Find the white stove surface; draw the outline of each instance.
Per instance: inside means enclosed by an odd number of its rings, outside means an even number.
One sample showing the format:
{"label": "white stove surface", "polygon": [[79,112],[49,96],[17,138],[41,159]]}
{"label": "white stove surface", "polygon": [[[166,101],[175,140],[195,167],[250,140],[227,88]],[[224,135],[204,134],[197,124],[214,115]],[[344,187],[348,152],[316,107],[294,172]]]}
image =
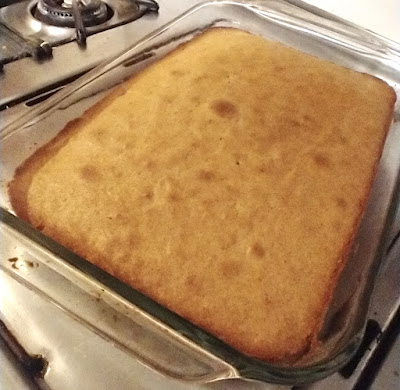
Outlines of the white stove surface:
{"label": "white stove surface", "polygon": [[381,35],[396,42],[400,42],[400,1],[396,0],[354,0],[350,1],[342,0],[304,0],[305,2],[356,24]]}

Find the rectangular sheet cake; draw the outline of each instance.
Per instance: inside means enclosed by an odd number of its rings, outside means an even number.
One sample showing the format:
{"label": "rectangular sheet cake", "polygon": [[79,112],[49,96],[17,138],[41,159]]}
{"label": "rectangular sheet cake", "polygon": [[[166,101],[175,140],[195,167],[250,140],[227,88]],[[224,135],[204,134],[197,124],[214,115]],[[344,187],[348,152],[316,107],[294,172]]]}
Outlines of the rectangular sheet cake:
{"label": "rectangular sheet cake", "polygon": [[19,216],[78,254],[246,354],[266,361],[291,362],[318,346],[318,335],[339,275],[346,261],[363,213],[391,119],[395,96],[393,90],[381,80],[339,66],[239,30],[221,28],[208,30],[135,76],[68,126],[53,140],[38,151],[18,169],[9,189],[13,207]]}

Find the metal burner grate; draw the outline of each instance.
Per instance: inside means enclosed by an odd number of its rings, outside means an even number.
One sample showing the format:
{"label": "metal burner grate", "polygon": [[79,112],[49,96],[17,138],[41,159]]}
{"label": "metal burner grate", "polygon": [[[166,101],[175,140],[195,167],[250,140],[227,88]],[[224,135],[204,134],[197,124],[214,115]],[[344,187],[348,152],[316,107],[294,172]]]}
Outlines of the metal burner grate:
{"label": "metal burner grate", "polygon": [[[32,12],[34,17],[44,23],[55,26],[62,27],[75,27],[75,19],[73,5],[73,1],[63,0],[41,0],[33,7]],[[110,7],[100,0],[80,0],[78,3],[78,7],[84,26],[94,26],[105,22],[112,17],[113,13]]]}
{"label": "metal burner grate", "polygon": [[[0,73],[2,73],[2,65],[27,57],[31,57],[40,62],[52,58],[52,48],[76,40],[81,49],[86,47],[86,38],[106,30],[110,30],[118,26],[127,25],[139,19],[146,14],[154,14],[150,18],[154,23],[159,7],[155,0],[29,0],[29,2],[22,1],[11,6],[0,8],[0,37],[3,38],[2,50],[0,50]],[[120,45],[115,41],[120,38],[118,33],[110,32],[106,38],[114,41],[114,46]],[[4,103],[4,86],[1,94],[0,101]],[[97,50],[92,47],[91,53]],[[91,45],[96,46],[93,39]]]}

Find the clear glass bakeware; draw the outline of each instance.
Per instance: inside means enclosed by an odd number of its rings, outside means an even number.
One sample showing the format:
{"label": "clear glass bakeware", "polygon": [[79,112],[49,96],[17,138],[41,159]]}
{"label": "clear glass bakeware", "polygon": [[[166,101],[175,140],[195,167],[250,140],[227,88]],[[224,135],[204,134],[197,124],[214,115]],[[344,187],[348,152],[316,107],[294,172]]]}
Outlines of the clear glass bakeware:
{"label": "clear glass bakeware", "polygon": [[8,197],[7,184],[13,177],[17,167],[38,148],[53,138],[69,121],[80,116],[119,83],[161,58],[182,43],[189,40],[206,29],[221,26],[242,29],[358,71],[368,73],[387,81],[400,97],[400,50],[398,45],[363,29],[335,18],[321,17],[299,6],[275,0],[260,2],[212,1],[201,3],[135,44],[131,48],[96,68],[1,130],[1,269],[38,294],[42,295],[93,330],[165,375],[188,381],[202,382],[220,379],[240,377],[284,384],[298,384],[315,381],[337,370],[350,359],[359,346],[367,316],[370,299],[385,245],[385,237],[392,217],[399,190],[400,145],[399,102],[396,103],[395,118],[389,132],[368,205],[349,260],[342,274],[321,333],[322,346],[318,353],[305,358],[293,365],[273,365],[243,355],[221,341],[112,277],[48,238],[14,216]]}

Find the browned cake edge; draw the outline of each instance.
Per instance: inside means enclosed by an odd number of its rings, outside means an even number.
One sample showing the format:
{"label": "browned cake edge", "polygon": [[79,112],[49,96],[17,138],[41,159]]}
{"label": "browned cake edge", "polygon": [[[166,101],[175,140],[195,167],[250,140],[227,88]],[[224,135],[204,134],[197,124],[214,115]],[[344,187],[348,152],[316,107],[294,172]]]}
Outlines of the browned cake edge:
{"label": "browned cake edge", "polygon": [[393,121],[393,114],[394,108],[397,98],[396,94],[393,88],[389,86],[386,82],[376,77],[363,73],[364,75],[373,79],[381,83],[383,87],[387,88],[390,93],[390,98],[388,95],[388,113],[385,119],[382,141],[368,182],[362,201],[359,205],[359,213],[354,225],[351,236],[349,236],[335,270],[332,276],[323,301],[323,305],[321,308],[321,314],[311,333],[310,342],[303,354],[298,354],[296,358],[312,359],[313,354],[317,354],[322,345],[318,335],[322,329],[326,315],[328,311],[340,276],[349,258],[354,242],[359,230],[362,220],[367,208],[371,192],[380,162],[385,144],[386,138],[391,125]]}

